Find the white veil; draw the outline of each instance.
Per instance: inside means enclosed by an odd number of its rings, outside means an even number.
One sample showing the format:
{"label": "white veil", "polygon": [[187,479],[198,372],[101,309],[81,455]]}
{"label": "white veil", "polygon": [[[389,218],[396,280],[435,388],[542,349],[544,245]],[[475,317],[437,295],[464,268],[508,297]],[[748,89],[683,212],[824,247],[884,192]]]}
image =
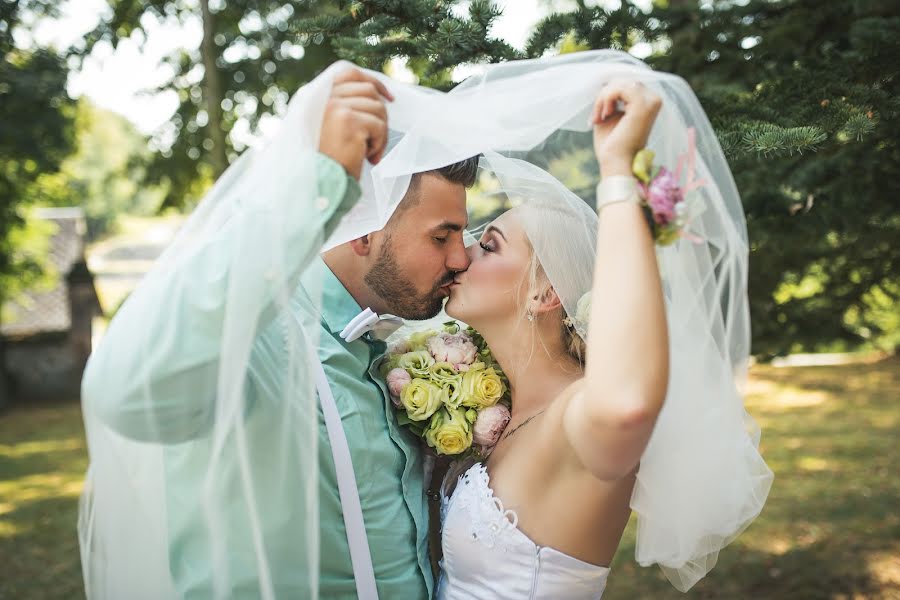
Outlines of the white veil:
{"label": "white veil", "polygon": [[[587,118],[601,85],[615,77],[637,78],[660,93],[665,104],[649,139],[659,164],[671,165],[685,148],[688,127],[696,130],[698,171],[709,182],[701,190],[704,209],[694,228],[704,243],[681,241],[658,252],[669,315],[672,363],[668,398],[642,462],[632,502],[639,521],[636,557],[641,565],[660,564],[677,588],[686,590],[712,568],[719,550],[760,513],[773,477],[757,452],[758,432],[744,411],[739,391],[745,375],[750,342],[746,292],[748,239],[739,197],[718,142],[694,94],[680,77],[653,71],[627,53],[598,51],[491,66],[446,94],[399,83],[377,73],[397,99],[388,106],[393,145],[378,166],[363,168],[361,199],[327,240],[294,240],[285,224],[306,217],[317,208],[315,152],[321,118],[334,74],[351,65],[339,62],[296,93],[275,136],[231,166],[194,212],[175,243],[121,309],[86,371],[84,411],[91,460],[78,523],[88,598],[176,598],[185,567],[173,561],[173,543],[200,545],[209,552],[205,569],[218,598],[236,594],[235,580],[248,597],[283,598],[286,588],[316,598],[319,554],[317,420],[310,351],[317,343],[320,295],[310,288],[302,306],[292,299],[301,270],[315,253],[383,227],[407,189],[411,175],[483,154],[482,167],[496,178],[495,191],[524,200],[560,198],[565,206],[583,217],[582,230],[572,231],[573,252],[538,253],[551,281],[565,289],[564,307],[571,315],[582,289],[589,289],[591,268],[584,263],[563,278],[561,260],[592,255],[597,216],[589,209],[597,176]],[[224,318],[182,324],[178,335],[214,330],[216,343],[176,360],[159,349],[178,345],[145,325],[167,319],[172,307],[159,301],[162,285],[168,302],[188,302]],[[274,389],[259,390],[260,407],[247,400],[246,390],[266,364],[284,364]],[[201,283],[181,277],[178,266],[203,252],[215,257],[215,267]],[[283,329],[284,345],[274,348],[258,344],[258,331],[272,325]],[[193,540],[172,540],[170,533],[188,518],[203,522]],[[168,376],[161,381],[149,375],[162,369]],[[277,579],[293,572],[289,586]]]}

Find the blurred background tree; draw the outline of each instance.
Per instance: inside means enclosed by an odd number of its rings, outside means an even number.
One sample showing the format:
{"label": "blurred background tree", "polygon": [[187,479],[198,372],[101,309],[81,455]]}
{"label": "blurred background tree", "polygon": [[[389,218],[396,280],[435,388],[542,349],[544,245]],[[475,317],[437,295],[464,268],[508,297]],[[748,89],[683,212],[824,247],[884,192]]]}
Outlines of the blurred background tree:
{"label": "blurred background tree", "polygon": [[50,232],[47,227],[27,219],[28,208],[34,204],[36,182],[43,174],[55,172],[74,146],[73,126],[74,104],[66,92],[67,68],[65,61],[52,50],[41,48],[29,48],[17,43],[13,33],[26,30],[39,19],[54,15],[55,3],[51,0],[28,0],[0,3],[0,112],[3,116],[3,123],[0,127],[0,304],[39,280],[43,272],[47,236]]}
{"label": "blurred background tree", "polygon": [[178,94],[179,106],[165,127],[151,139],[152,157],[147,163],[146,182],[167,188],[163,206],[190,207],[246,146],[245,141],[266,115],[283,113],[291,94],[338,58],[323,36],[297,30],[296,24],[309,15],[340,12],[338,4],[300,0],[244,0],[184,2],[180,0],[108,0],[112,15],[86,36],[86,44],[76,55],[86,57],[99,41],[107,41],[115,47],[123,39],[131,37],[145,41],[145,25],[152,20],[186,22],[202,17],[202,40],[197,49],[176,51],[166,59],[174,71],[172,78],[150,92],[173,90]]}
{"label": "blurred background tree", "polygon": [[147,166],[154,158],[148,147],[146,137],[140,134],[127,119],[113,112],[96,107],[88,100],[83,98],[78,101],[74,120],[76,145],[73,152],[62,162],[57,173],[42,174],[33,190],[40,195],[35,201],[45,205],[70,206],[75,200],[84,211],[87,224],[86,239],[90,242],[116,231],[116,222],[119,215],[149,216],[157,213],[163,201],[165,189],[147,183]]}
{"label": "blurred background tree", "polygon": [[[197,0],[107,0],[112,12],[87,37],[77,56],[84,57],[102,40],[115,45],[129,36],[140,41],[151,21],[202,22],[202,40],[196,49],[179,51],[167,58],[175,74],[156,90],[175,90],[180,106],[143,153],[136,137],[123,164],[84,146],[63,171],[86,196],[115,198],[104,202],[85,200],[94,236],[104,231],[116,210],[144,210],[160,198],[145,192],[140,201],[124,197],[156,185],[166,193],[161,205],[189,209],[227,165],[263,130],[268,117],[283,114],[290,94],[339,57],[385,72],[406,66],[420,84],[449,91],[472,65],[596,48],[627,50],[656,68],[680,74],[694,87],[716,130],[743,197],[751,241],[750,301],[754,326],[753,351],[762,358],[798,351],[848,350],[869,347],[895,350],[900,341],[898,260],[900,223],[897,211],[900,32],[900,1],[838,0],[826,4],[812,0],[676,0],[635,3],[546,0],[551,12],[537,24],[522,50],[491,33],[500,11],[490,0]],[[90,130],[90,110],[82,106],[76,115],[69,102],[68,122],[76,118],[79,132]],[[83,174],[90,164],[108,164],[107,178]],[[588,181],[570,182],[586,198],[592,187]],[[60,152],[55,164],[36,171],[57,170],[65,152]],[[57,62],[59,79],[64,77],[65,66]],[[562,172],[564,161],[547,167]],[[134,190],[122,181],[141,182]]]}
{"label": "blurred background tree", "polygon": [[742,193],[751,241],[750,299],[753,324],[753,352],[764,357],[800,351],[845,350],[868,345],[894,351],[900,343],[900,272],[900,214],[897,209],[900,192],[900,125],[900,3],[869,0],[783,0],[715,1],[677,0],[654,2],[648,12],[625,0],[614,10],[578,1],[540,21],[521,54],[490,37],[490,25],[498,13],[489,1],[468,2],[468,13],[451,11],[450,3],[357,0],[342,15],[315,17],[296,26],[302,31],[325,35],[340,56],[373,68],[382,68],[390,58],[404,57],[423,83],[444,89],[452,87],[452,70],[461,63],[490,62],[592,48],[614,48],[635,53],[657,69],[678,73],[692,85],[713,123]]}

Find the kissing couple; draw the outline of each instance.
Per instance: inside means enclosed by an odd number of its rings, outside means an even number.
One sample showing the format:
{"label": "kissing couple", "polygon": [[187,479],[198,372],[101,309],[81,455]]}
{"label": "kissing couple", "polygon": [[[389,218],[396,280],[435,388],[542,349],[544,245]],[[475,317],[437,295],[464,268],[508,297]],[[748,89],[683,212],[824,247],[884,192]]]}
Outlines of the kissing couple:
{"label": "kissing couple", "polygon": [[[91,459],[78,523],[87,596],[92,599],[600,598],[629,517],[637,515],[636,561],[660,565],[674,586],[685,592],[712,569],[719,551],[760,513],[772,481],[738,391],[750,351],[746,291],[747,239],[740,198],[709,122],[687,83],[623,53],[597,51],[490,66],[444,95],[338,62],[296,93],[274,137],[238,158],[206,195],[173,243],[116,315],[87,366],[81,392]],[[431,482],[432,449],[398,419],[395,399],[378,366],[392,340],[441,312],[477,331],[504,375],[511,410],[504,431],[481,459],[457,459],[440,486]],[[478,239],[469,230],[489,215]]]}

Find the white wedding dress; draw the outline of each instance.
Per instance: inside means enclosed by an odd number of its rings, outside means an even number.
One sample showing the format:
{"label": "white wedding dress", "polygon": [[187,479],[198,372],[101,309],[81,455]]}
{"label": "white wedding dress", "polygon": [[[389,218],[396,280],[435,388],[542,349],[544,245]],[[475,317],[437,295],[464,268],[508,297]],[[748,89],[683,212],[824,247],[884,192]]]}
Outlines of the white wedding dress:
{"label": "white wedding dress", "polygon": [[514,511],[505,510],[500,499],[494,497],[486,467],[478,462],[461,476],[451,497],[443,496],[441,509],[443,557],[437,595],[438,600],[486,600],[491,599],[528,600],[532,599],[593,600],[601,598],[609,572],[608,568],[588,563],[549,547],[537,545],[517,527],[517,516]]}

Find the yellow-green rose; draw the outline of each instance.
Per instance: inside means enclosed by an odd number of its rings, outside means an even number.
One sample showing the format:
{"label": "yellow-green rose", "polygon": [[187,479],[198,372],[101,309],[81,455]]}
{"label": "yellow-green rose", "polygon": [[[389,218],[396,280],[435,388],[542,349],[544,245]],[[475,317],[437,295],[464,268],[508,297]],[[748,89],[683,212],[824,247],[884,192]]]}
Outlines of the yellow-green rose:
{"label": "yellow-green rose", "polygon": [[431,380],[439,385],[448,382],[453,382],[459,380],[461,377],[454,368],[452,364],[445,362],[435,362],[429,369]]}
{"label": "yellow-green rose", "polygon": [[462,385],[462,406],[478,409],[495,405],[506,391],[506,387],[494,368],[490,367],[482,370],[469,370],[463,374]]}
{"label": "yellow-green rose", "polygon": [[442,408],[433,415],[429,426],[425,433],[425,440],[438,454],[447,455],[458,455],[472,446],[472,429],[463,410]]}
{"label": "yellow-green rose", "polygon": [[413,377],[428,377],[430,373],[429,369],[435,362],[429,351],[423,350],[410,352],[401,355],[397,361],[397,367],[406,369]]}
{"label": "yellow-green rose", "polygon": [[461,375],[457,380],[444,382],[441,386],[445,393],[444,401],[447,406],[451,408],[459,408],[462,402],[462,391],[461,393],[462,380]]}
{"label": "yellow-green rose", "polygon": [[423,421],[431,417],[441,407],[446,392],[440,387],[430,382],[420,379],[414,379],[403,388],[400,397],[400,403],[406,410],[408,417],[413,421]]}
{"label": "yellow-green rose", "polygon": [[430,380],[437,385],[445,390],[446,394],[445,399],[446,404],[453,408],[459,408],[461,401],[461,393],[462,377],[453,367],[450,363],[436,363],[430,367]]}
{"label": "yellow-green rose", "polygon": [[632,169],[634,175],[646,184],[650,182],[653,163],[655,156],[654,152],[646,148],[638,151],[633,160]]}

